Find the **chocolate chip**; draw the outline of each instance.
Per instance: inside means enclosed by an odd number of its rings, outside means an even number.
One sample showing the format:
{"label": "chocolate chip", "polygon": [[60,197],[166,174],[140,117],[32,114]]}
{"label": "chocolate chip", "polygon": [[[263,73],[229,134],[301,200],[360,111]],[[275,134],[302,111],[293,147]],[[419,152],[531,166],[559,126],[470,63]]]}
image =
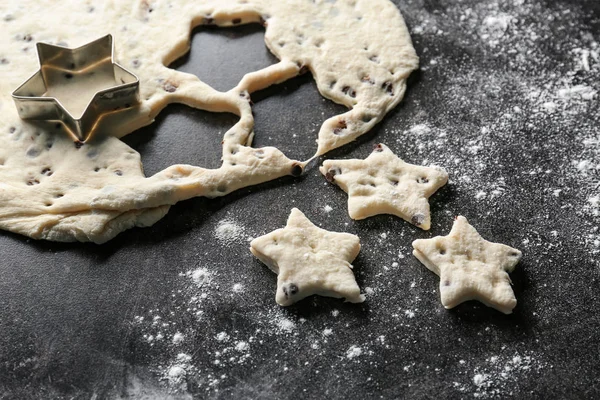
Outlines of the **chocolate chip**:
{"label": "chocolate chip", "polygon": [[388,81],[382,84],[382,89],[386,91],[389,94],[393,96],[393,84],[390,82]]}
{"label": "chocolate chip", "polygon": [[298,293],[299,289],[298,286],[292,283],[288,285],[288,290],[290,294],[290,295],[294,295]]}
{"label": "chocolate chip", "polygon": [[361,79],[362,82],[368,83],[372,85],[376,83],[368,76],[363,76]]}
{"label": "chocolate chip", "polygon": [[330,183],[334,183],[335,177],[337,174],[341,174],[341,170],[339,168],[335,167],[328,170],[325,176],[326,180],[330,182]]}
{"label": "chocolate chip", "polygon": [[291,170],[291,174],[296,177],[300,176],[302,174],[303,170],[302,166],[298,164],[294,164]]}
{"label": "chocolate chip", "polygon": [[291,284],[284,285],[282,288],[283,291],[286,298],[286,299],[290,296],[292,296],[298,293],[299,289],[297,285],[293,283],[289,283]]}
{"label": "chocolate chip", "polygon": [[241,23],[241,18],[236,18],[232,20],[232,24],[236,25]]}
{"label": "chocolate chip", "polygon": [[333,132],[335,135],[339,135],[342,131],[342,130],[347,129],[347,124],[345,120],[339,120],[338,123],[338,127],[334,128]]}
{"label": "chocolate chip", "polygon": [[375,144],[373,148],[373,152],[383,152],[384,148],[383,148],[382,144]]}
{"label": "chocolate chip", "polygon": [[420,213],[418,213],[414,215],[413,216],[411,219],[411,223],[412,223],[417,226],[419,226],[425,221],[425,217],[424,214]]}
{"label": "chocolate chip", "polygon": [[172,93],[176,91],[177,90],[177,86],[176,86],[170,82],[167,81],[163,86],[163,89],[167,92]]}
{"label": "chocolate chip", "polygon": [[349,86],[345,86],[342,90],[343,93],[348,95],[353,98],[357,97],[356,96],[356,91],[350,87]]}

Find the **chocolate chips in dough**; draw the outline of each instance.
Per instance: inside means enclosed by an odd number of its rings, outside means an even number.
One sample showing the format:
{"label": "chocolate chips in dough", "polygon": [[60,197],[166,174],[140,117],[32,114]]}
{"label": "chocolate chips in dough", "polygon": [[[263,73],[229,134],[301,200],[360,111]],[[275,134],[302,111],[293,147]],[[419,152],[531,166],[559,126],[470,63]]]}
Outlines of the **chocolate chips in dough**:
{"label": "chocolate chips in dough", "polygon": [[381,214],[393,214],[425,230],[429,230],[431,223],[430,209],[428,198],[448,182],[448,174],[442,167],[428,167],[409,164],[400,159],[386,146],[379,143],[365,160],[356,159],[346,160],[326,160],[320,170],[329,182],[334,183],[348,193],[348,211],[351,218],[358,220]]}
{"label": "chocolate chips in dough", "polygon": [[250,249],[252,253],[278,275],[275,301],[280,305],[288,306],[302,299],[315,294],[329,297],[342,298],[349,302],[360,303],[365,300],[365,296],[360,294],[360,289],[355,280],[351,263],[357,256],[361,248],[359,238],[353,234],[328,231],[315,226],[298,208],[292,209],[285,228],[281,228],[253,240]]}
{"label": "chocolate chips in dough", "polygon": [[[306,70],[311,71],[321,95],[350,108],[347,112],[324,121],[318,134],[316,156],[352,141],[369,130],[402,100],[408,75],[418,67],[418,61],[403,19],[396,7],[388,0],[305,1],[229,0],[184,1],[116,0],[101,2],[70,0],[24,0],[0,5],[0,121],[0,228],[36,238],[59,241],[92,241],[100,244],[131,227],[152,225],[166,214],[173,203],[196,196],[218,197],[239,189],[289,175],[301,174],[307,162],[291,160],[279,149],[268,147],[258,149],[250,147],[254,133],[250,97],[251,93],[291,78]],[[139,77],[141,104],[123,113],[101,119],[97,133],[83,145],[75,144],[61,125],[54,122],[25,122],[20,119],[10,96],[11,92],[38,69],[35,42],[44,42],[74,48],[109,34],[114,36],[115,60]],[[156,115],[169,103],[181,103],[204,110],[237,114],[240,120],[223,136],[223,165],[216,170],[187,165],[173,165],[150,177],[144,175],[139,154],[118,139],[153,121]],[[189,50],[190,28],[204,24],[228,26],[261,22],[265,27],[265,43],[280,62],[259,71],[248,72],[235,87],[226,92],[218,92],[192,75],[165,67]]]}
{"label": "chocolate chips in dough", "polygon": [[455,220],[452,228],[448,236],[439,236],[429,239],[418,239],[413,242],[413,255],[430,270],[440,277],[440,295],[442,304],[448,309],[468,300],[477,300],[505,314],[511,314],[517,302],[511,286],[512,283],[508,273],[512,272],[523,255],[520,251],[507,245],[490,242],[482,238],[474,227],[470,225],[465,217],[459,215]]}

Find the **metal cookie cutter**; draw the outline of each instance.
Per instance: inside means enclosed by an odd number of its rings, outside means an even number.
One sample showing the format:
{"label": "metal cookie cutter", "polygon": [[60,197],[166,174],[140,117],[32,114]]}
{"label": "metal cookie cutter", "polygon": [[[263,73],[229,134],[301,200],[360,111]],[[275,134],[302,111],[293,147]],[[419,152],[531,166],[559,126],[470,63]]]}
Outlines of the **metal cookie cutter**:
{"label": "metal cookie cutter", "polygon": [[113,61],[113,39],[111,34],[74,49],[37,42],[37,47],[40,69],[12,93],[20,118],[27,120],[59,120],[82,142],[86,141],[94,130],[101,115],[131,107],[139,103],[139,78]]}

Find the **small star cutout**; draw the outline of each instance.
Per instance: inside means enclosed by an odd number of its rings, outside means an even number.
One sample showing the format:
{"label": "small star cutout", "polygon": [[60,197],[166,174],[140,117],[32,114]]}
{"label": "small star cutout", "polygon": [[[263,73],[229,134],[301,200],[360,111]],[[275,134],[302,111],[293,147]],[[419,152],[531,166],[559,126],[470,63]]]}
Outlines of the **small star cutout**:
{"label": "small star cutout", "polygon": [[512,272],[523,254],[518,250],[505,245],[487,241],[470,225],[465,217],[460,216],[456,218],[449,236],[439,236],[429,239],[418,239],[413,242],[413,255],[429,269],[440,277],[440,292],[442,305],[448,309],[468,300],[478,300],[486,305],[506,314],[510,314],[517,304],[511,285],[511,281],[508,273]]}
{"label": "small star cutout", "polygon": [[353,273],[351,263],[356,257],[360,250],[359,238],[355,235],[328,231],[315,226],[300,210],[293,208],[285,228],[279,229],[253,240],[250,249],[252,253],[278,275],[277,284],[276,301],[279,305],[288,306],[304,298],[315,294],[328,297],[343,298],[348,302],[357,303],[363,302],[365,298],[361,294]]}
{"label": "small star cutout", "polygon": [[439,167],[427,167],[414,165],[406,163],[397,157],[389,148],[382,144],[378,144],[371,155],[363,160],[354,159],[348,160],[326,160],[320,170],[327,180],[338,185],[341,189],[348,193],[348,211],[351,218],[357,220],[380,214],[393,214],[425,230],[430,229],[430,210],[428,198],[449,181],[447,171]]}

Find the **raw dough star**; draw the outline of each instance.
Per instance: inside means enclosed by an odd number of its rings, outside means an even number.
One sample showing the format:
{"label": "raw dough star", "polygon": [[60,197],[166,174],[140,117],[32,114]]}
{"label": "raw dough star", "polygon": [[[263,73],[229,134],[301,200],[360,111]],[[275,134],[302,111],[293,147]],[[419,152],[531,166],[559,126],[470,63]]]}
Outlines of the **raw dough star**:
{"label": "raw dough star", "polygon": [[458,215],[448,236],[439,236],[429,239],[418,239],[413,242],[413,255],[429,269],[440,276],[440,292],[442,305],[448,309],[468,300],[478,300],[486,305],[506,314],[510,314],[517,303],[511,287],[511,282],[508,272],[512,272],[523,254],[518,250],[505,245],[487,241],[470,225],[465,217]]}
{"label": "raw dough star", "polygon": [[279,229],[253,240],[250,249],[252,253],[278,275],[276,301],[279,305],[288,306],[304,298],[315,294],[338,298],[343,298],[352,303],[364,302],[365,297],[360,294],[360,290],[355,280],[351,263],[360,251],[359,239],[356,235],[327,231],[316,226],[298,209],[293,208],[285,228]]}
{"label": "raw dough star", "polygon": [[350,217],[357,220],[380,214],[393,214],[425,230],[430,229],[430,210],[428,198],[448,181],[448,173],[440,167],[427,167],[414,165],[406,163],[397,157],[388,147],[382,144],[378,144],[371,155],[364,160],[353,159],[349,160],[326,160],[320,169],[321,173],[331,182],[336,184],[348,194],[348,209]]}

